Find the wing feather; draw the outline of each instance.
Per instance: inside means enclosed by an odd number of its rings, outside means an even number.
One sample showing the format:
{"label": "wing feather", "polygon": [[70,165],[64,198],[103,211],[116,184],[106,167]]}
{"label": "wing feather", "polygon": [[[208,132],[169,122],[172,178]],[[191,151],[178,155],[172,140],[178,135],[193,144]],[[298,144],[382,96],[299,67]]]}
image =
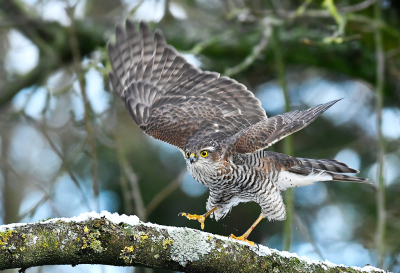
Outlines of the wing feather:
{"label": "wing feather", "polygon": [[[129,46],[130,52],[130,62],[127,64],[131,64],[132,68],[136,68],[137,63],[140,61],[141,57],[141,47],[140,36],[136,29],[135,25],[130,21],[128,20],[127,19],[125,27],[126,33],[126,41]],[[120,26],[119,29],[120,27],[122,31],[122,29]]]}
{"label": "wing feather", "polygon": [[239,132],[230,139],[229,142],[233,147],[236,153],[253,153],[259,150],[267,148],[283,138],[293,133],[302,129],[307,126],[319,116],[333,105],[340,100],[335,100],[330,102],[313,107],[303,111],[296,110],[272,117],[252,125]]}
{"label": "wing feather", "polygon": [[[191,142],[209,138],[225,138],[230,137],[249,126],[267,118],[259,100],[243,85],[227,77],[219,77],[219,73],[211,72],[205,72],[191,65],[171,46],[167,44],[161,31],[157,29],[152,37],[149,25],[141,21],[138,31],[133,22],[127,20],[125,26],[125,32],[121,26],[116,26],[116,42],[108,44],[108,53],[113,71],[109,75],[113,88],[125,103],[127,109],[135,123],[149,135],[174,145],[182,149]],[[218,130],[213,126],[218,123]]]}
{"label": "wing feather", "polygon": [[145,23],[144,22],[140,22],[139,26],[141,37],[141,45],[142,51],[141,58],[143,65],[147,64],[151,58],[153,54],[154,49],[153,48],[153,40],[149,26]]}

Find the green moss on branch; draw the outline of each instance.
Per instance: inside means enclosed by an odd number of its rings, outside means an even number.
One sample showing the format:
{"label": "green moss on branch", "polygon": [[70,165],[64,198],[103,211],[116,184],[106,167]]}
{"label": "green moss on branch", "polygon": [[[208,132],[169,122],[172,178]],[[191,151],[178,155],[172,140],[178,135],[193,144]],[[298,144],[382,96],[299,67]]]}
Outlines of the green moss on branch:
{"label": "green moss on branch", "polygon": [[161,226],[139,222],[133,226],[123,223],[117,224],[104,217],[92,218],[79,222],[59,220],[55,219],[47,221],[23,225],[7,226],[0,226],[0,270],[15,268],[26,268],[43,265],[70,264],[103,264],[119,266],[140,266],[190,272],[357,272],[385,272],[381,270],[369,267],[363,269],[354,267],[337,266],[329,263],[318,262],[300,258],[296,255],[271,249],[260,245],[255,247],[224,237],[215,235],[192,229]]}

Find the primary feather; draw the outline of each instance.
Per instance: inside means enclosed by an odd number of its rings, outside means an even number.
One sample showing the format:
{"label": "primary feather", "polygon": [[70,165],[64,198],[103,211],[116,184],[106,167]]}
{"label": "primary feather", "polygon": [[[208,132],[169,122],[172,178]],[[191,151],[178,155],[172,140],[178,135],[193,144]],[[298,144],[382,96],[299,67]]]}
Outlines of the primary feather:
{"label": "primary feather", "polygon": [[[223,139],[232,135],[249,126],[267,118],[259,100],[243,85],[227,77],[219,77],[219,73],[203,71],[190,65],[172,46],[167,45],[161,31],[157,30],[153,39],[147,24],[140,22],[139,33],[131,21],[127,19],[125,33],[120,25],[116,26],[116,43],[108,43],[108,51],[113,71],[109,73],[110,80],[116,92],[125,102],[127,108],[134,121],[148,134],[156,138],[176,146],[181,149],[204,138],[210,137]],[[218,129],[212,129],[214,124],[218,124]],[[190,117],[181,113],[188,113],[190,110]]]}

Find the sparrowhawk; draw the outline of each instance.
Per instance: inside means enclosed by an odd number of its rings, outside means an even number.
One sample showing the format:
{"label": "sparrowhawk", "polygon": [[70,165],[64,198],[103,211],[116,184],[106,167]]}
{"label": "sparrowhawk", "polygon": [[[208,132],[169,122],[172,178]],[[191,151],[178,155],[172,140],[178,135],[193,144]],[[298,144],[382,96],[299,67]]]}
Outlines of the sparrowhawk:
{"label": "sparrowhawk", "polygon": [[264,150],[283,138],[307,126],[325,111],[339,100],[336,100],[301,111],[296,110],[268,118],[258,99],[243,85],[228,77],[220,77],[219,73],[203,71],[190,64],[171,46],[167,44],[161,31],[157,29],[153,37],[147,23],[140,22],[138,31],[131,21],[127,19],[125,30],[120,26],[116,26],[116,43],[108,43],[108,53],[113,72],[109,74],[113,89],[124,102],[134,122],[148,135],[178,147],[185,158],[188,171],[196,180],[209,188],[209,196],[206,207],[208,212],[202,215],[180,214],[190,219],[198,220],[204,229],[204,220],[208,215],[218,220],[225,216],[233,207],[242,202],[257,202],[261,207],[261,214],[247,232],[240,237],[230,236],[248,242],[247,238],[256,225],[264,218],[271,220],[284,220],[286,216],[285,206],[280,192],[292,187],[310,185],[318,181],[368,182],[367,179],[342,174],[359,172],[347,165],[334,159],[306,159]]}

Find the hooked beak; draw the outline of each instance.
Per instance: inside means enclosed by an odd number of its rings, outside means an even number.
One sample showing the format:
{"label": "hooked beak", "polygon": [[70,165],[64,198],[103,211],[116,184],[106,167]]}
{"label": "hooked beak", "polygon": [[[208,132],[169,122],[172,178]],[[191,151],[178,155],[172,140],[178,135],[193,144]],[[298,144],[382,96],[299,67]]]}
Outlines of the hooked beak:
{"label": "hooked beak", "polygon": [[194,164],[192,163],[197,161],[197,159],[194,153],[192,153],[191,152],[190,157],[189,159],[191,164]]}

